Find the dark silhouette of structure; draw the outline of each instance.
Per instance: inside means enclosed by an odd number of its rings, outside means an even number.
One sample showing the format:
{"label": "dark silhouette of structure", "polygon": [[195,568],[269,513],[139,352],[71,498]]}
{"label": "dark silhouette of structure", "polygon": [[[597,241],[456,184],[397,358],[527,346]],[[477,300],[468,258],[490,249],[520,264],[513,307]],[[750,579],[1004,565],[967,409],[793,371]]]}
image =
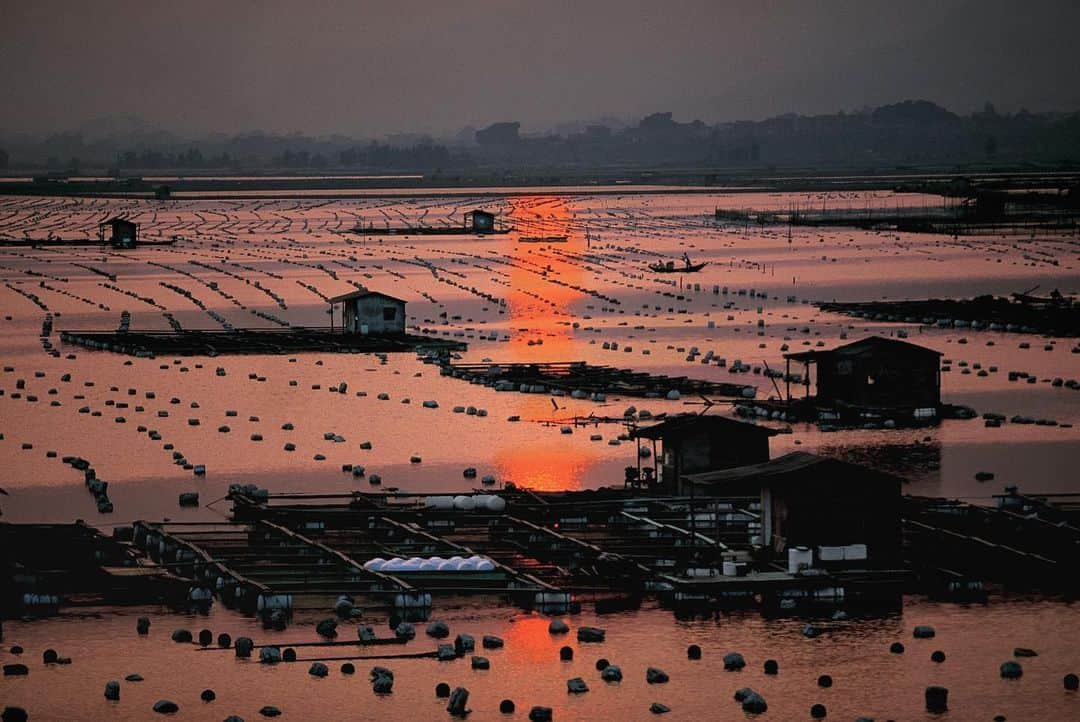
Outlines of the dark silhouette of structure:
{"label": "dark silhouette of structure", "polygon": [[[138,225],[131,221],[119,217],[115,217],[99,224],[99,238],[103,242],[107,242],[115,248],[129,249],[135,247],[137,243]],[[106,238],[106,229],[110,229],[110,236]]]}
{"label": "dark silhouette of structure", "polygon": [[763,545],[779,556],[796,547],[807,547],[814,552],[814,566],[858,564],[864,567],[895,567],[901,559],[901,477],[835,459],[802,452],[793,452],[767,462],[684,477],[697,494],[724,496],[760,495]]}
{"label": "dark silhouette of structure", "polygon": [[[630,437],[638,440],[645,439],[653,441],[653,468],[644,470],[650,478],[638,479],[644,482],[655,481],[674,494],[684,494],[683,478],[688,475],[767,461],[769,457],[769,438],[779,433],[772,429],[720,416],[687,414],[670,417],[657,424],[632,431]],[[662,441],[662,454],[657,456],[656,440]]]}
{"label": "dark silhouette of structure", "polygon": [[[940,405],[940,352],[900,340],[873,336],[829,350],[814,350],[785,354],[790,379],[790,361],[801,362],[805,365],[804,381],[809,399],[810,365],[816,366],[816,403],[825,406],[854,406],[905,409],[930,408],[937,409]],[[790,382],[786,394],[791,397]]]}

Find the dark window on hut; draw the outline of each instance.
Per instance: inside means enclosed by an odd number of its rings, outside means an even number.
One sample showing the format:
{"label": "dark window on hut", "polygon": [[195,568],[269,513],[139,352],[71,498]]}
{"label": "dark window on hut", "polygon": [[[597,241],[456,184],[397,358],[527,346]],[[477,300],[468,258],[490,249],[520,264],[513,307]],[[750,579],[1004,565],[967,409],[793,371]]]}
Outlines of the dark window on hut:
{"label": "dark window on hut", "polygon": [[383,308],[383,321],[392,321],[396,320],[396,307],[389,306]]}

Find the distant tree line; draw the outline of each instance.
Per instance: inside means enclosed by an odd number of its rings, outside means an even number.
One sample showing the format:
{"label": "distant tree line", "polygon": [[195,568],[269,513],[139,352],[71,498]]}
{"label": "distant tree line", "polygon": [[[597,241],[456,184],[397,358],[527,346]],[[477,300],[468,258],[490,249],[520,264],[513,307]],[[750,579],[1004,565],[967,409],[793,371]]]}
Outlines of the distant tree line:
{"label": "distant tree line", "polygon": [[848,113],[809,116],[789,114],[758,121],[707,124],[701,121],[679,122],[669,112],[653,113],[628,126],[582,125],[560,133],[522,134],[519,121],[503,121],[441,141],[426,136],[398,135],[383,141],[359,140],[343,136],[320,137],[255,133],[184,140],[162,131],[87,141],[78,133],[59,133],[37,141],[4,142],[9,154],[0,151],[0,165],[63,171],[109,168],[127,172],[170,169],[183,170],[402,171],[425,172],[479,167],[496,169],[661,167],[706,168],[741,167],[830,167],[883,168],[910,165],[1014,164],[1019,163],[1065,164],[1080,163],[1080,113],[998,113],[991,104],[968,116],[959,116],[927,100],[914,100]]}

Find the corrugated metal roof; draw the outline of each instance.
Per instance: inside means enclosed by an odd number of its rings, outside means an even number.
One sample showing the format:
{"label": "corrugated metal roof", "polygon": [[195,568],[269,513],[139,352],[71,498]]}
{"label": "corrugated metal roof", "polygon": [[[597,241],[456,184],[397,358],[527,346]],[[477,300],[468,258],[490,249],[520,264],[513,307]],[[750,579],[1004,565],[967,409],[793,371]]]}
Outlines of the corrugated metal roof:
{"label": "corrugated metal roof", "polygon": [[899,477],[888,473],[829,457],[825,457],[802,451],[796,451],[766,462],[685,476],[684,479],[698,485],[718,485],[737,484],[743,482],[766,482],[776,480],[796,473],[813,469],[822,475],[822,480],[827,481],[830,477],[829,472],[843,468],[848,471],[861,473],[869,481],[904,481]]}
{"label": "corrugated metal roof", "polygon": [[329,303],[338,303],[354,299],[372,296],[376,296],[403,303],[405,303],[404,299],[397,298],[381,292],[373,291],[369,289],[359,289],[355,291],[330,298]]}
{"label": "corrugated metal roof", "polygon": [[731,430],[755,432],[765,436],[774,436],[780,432],[770,428],[733,419],[727,417],[695,414],[682,414],[676,416],[672,416],[657,424],[635,430],[630,434],[631,438],[637,438],[658,439],[670,434],[690,430],[696,426],[717,427]]}
{"label": "corrugated metal roof", "polygon": [[878,336],[872,336],[828,350],[811,350],[784,354],[785,359],[800,361],[814,361],[823,357],[856,355],[875,348],[908,354],[917,353],[928,355],[943,356],[942,352],[904,341]]}

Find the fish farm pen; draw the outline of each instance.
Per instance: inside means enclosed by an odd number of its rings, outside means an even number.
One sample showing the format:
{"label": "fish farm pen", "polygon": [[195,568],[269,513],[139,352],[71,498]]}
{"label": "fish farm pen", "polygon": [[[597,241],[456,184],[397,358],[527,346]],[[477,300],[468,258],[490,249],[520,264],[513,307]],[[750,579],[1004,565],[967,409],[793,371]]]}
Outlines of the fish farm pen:
{"label": "fish farm pen", "polygon": [[646,373],[578,361],[574,362],[444,364],[441,368],[442,375],[492,387],[497,391],[520,391],[530,393],[562,393],[577,398],[597,398],[606,394],[640,397],[665,397],[673,400],[687,394],[707,396],[725,396],[739,398],[754,398],[757,389],[752,386]]}
{"label": "fish farm pen", "polygon": [[357,353],[383,353],[425,350],[448,351],[464,350],[467,346],[462,342],[405,334],[371,334],[345,333],[324,328],[292,327],[280,329],[191,330],[167,331],[60,331],[61,342],[96,350],[103,350],[143,357],[160,355],[201,356],[259,354],[280,354],[300,352]]}
{"label": "fish farm pen", "polygon": [[1009,299],[1004,297],[982,296],[969,299],[934,299],[903,301],[848,302],[831,302],[815,304],[822,310],[872,320],[911,323],[944,328],[958,328],[969,327],[973,330],[1001,331],[1075,337],[1080,336],[1080,303],[1071,297],[1039,298],[1018,294],[1019,298]]}
{"label": "fish farm pen", "polygon": [[[543,493],[511,485],[494,493],[471,491],[452,496],[398,493],[272,494],[251,485],[231,488],[232,518],[210,522],[142,521],[116,529],[110,538],[84,525],[0,525],[9,585],[7,608],[31,611],[104,599],[124,603],[166,602],[175,607],[208,606],[215,599],[245,614],[261,616],[265,625],[283,625],[291,611],[334,609],[347,597],[349,610],[388,609],[405,620],[427,620],[435,603],[470,596],[550,614],[564,614],[589,601],[601,612],[637,607],[648,596],[674,607],[753,607],[768,613],[830,614],[837,606],[876,608],[894,606],[904,593],[917,592],[955,600],[984,599],[987,584],[1070,595],[1080,592],[1073,570],[1080,566],[1080,495],[1023,495],[1011,488],[997,498],[997,507],[981,507],[950,499],[905,496],[902,504],[903,562],[889,566],[820,560],[810,568],[792,561],[811,551],[793,547],[785,559],[762,546],[762,510],[758,496],[679,496],[628,488]],[[361,641],[378,645],[396,640],[371,638]]]}
{"label": "fish farm pen", "polygon": [[604,610],[638,605],[648,595],[671,604],[723,604],[789,609],[896,599],[909,575],[904,569],[819,569],[813,574],[791,571],[786,561],[760,559],[751,542],[761,532],[757,497],[699,498],[652,496],[630,489],[548,493],[512,488],[493,494],[470,493],[444,497],[407,494],[266,494],[264,490],[246,489],[234,492],[232,520],[206,523],[139,522],[124,531],[133,545],[172,573],[190,580],[194,595],[214,594],[226,605],[250,614],[332,607],[340,594],[355,596],[357,606],[389,607],[408,618],[425,619],[435,599],[475,595],[546,613],[563,614],[588,600]]}
{"label": "fish farm pen", "polygon": [[893,230],[902,232],[965,235],[993,233],[1029,233],[1037,231],[1074,231],[1080,228],[1080,212],[1075,195],[1035,193],[1024,194],[989,193],[970,198],[948,198],[942,205],[911,207],[882,205],[872,207],[814,208],[810,207],[754,211],[716,208],[714,218],[717,222],[760,226],[847,227],[869,230]]}

